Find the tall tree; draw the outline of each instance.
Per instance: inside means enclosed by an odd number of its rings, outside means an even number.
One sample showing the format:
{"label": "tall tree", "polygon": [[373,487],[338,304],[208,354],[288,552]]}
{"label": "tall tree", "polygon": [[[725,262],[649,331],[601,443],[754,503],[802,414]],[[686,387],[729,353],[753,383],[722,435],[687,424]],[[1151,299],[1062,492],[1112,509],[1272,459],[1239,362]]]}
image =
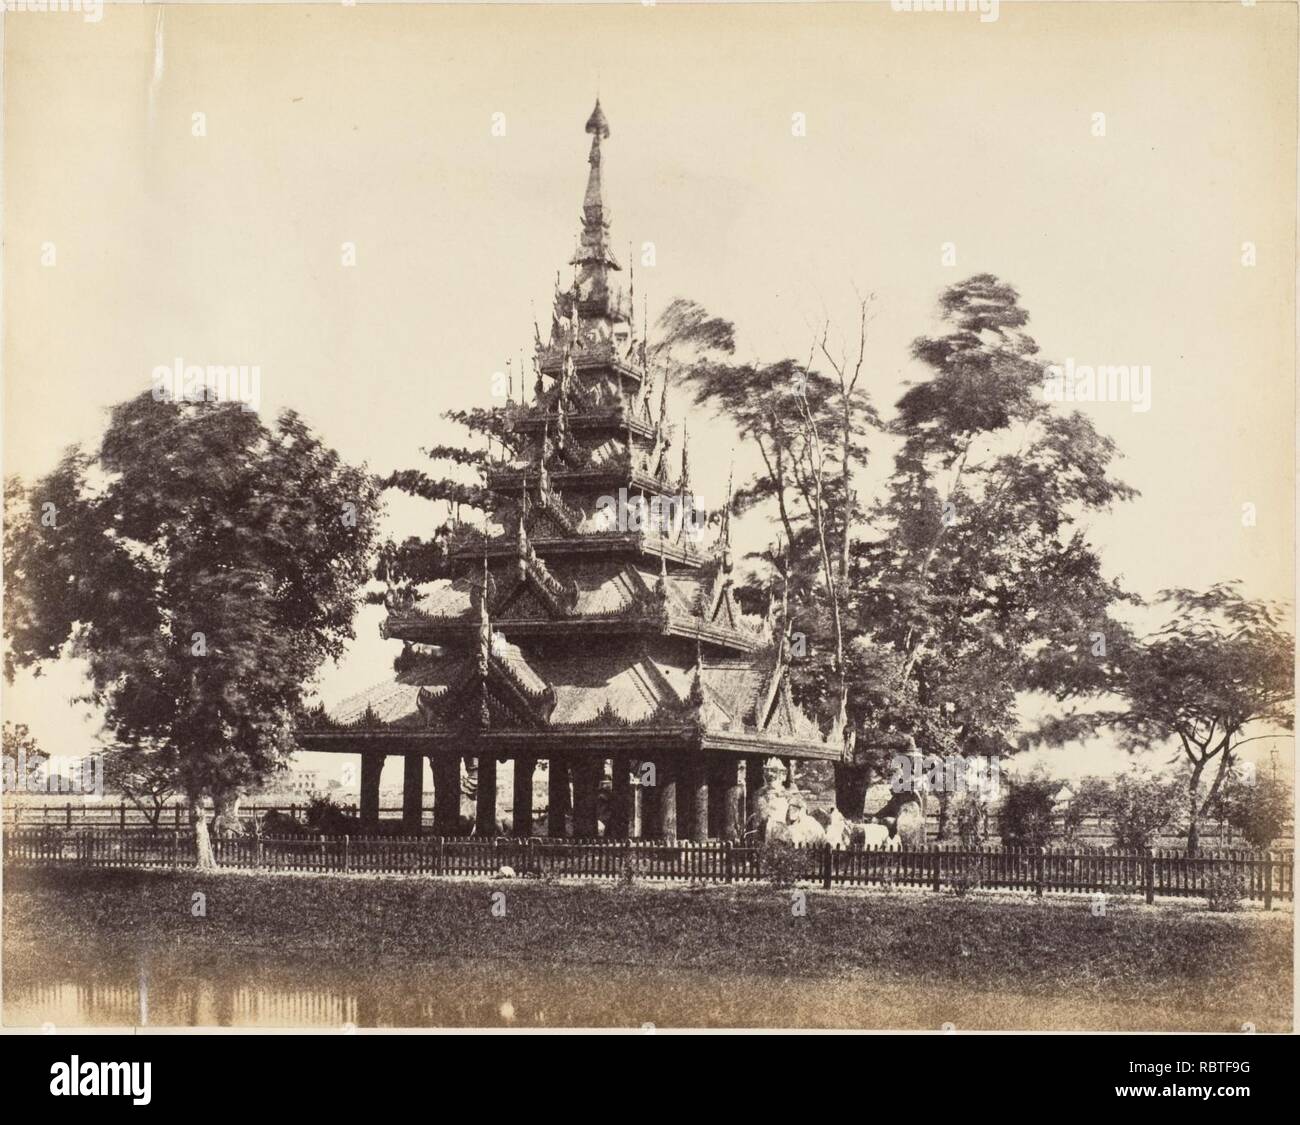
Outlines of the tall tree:
{"label": "tall tree", "polygon": [[887,493],[872,512],[872,533],[854,548],[850,601],[856,641],[850,653],[855,719],[866,734],[862,760],[876,768],[869,744],[888,745],[887,732],[906,730],[926,755],[999,755],[1012,751],[1019,693],[1038,690],[1060,699],[1104,690],[1116,674],[1111,649],[1125,634],[1111,610],[1129,596],[1103,576],[1100,558],[1081,525],[1088,516],[1136,494],[1109,472],[1117,449],[1079,412],[1060,413],[1043,400],[1043,367],[1016,289],[987,273],[949,287],[939,302],[947,332],[915,340],[912,355],[934,372],[902,394],[890,429],[902,439]]}
{"label": "tall tree", "polygon": [[[1135,749],[1174,743],[1188,767],[1186,794],[1189,851],[1199,847],[1199,822],[1216,801],[1224,781],[1240,758],[1240,749],[1250,741],[1270,736],[1269,729],[1294,729],[1294,637],[1282,626],[1284,607],[1272,602],[1248,599],[1240,593],[1238,582],[1216,584],[1201,592],[1178,588],[1163,592],[1160,601],[1170,612],[1163,627],[1125,647],[1122,658],[1122,677],[1117,686],[1127,706],[1121,710],[1094,716],[1092,721],[1111,723],[1120,731],[1125,746]],[[1214,775],[1206,787],[1207,769]]]}
{"label": "tall tree", "polygon": [[89,700],[99,705],[127,766],[132,755],[174,754],[177,783],[196,811],[210,797],[221,820],[229,820],[239,797],[281,767],[295,748],[293,729],[303,693],[324,660],[342,655],[369,570],[378,509],[378,483],[364,470],[347,466],[291,411],[269,426],[238,404],[161,400],[146,393],[115,407],[97,451],[72,448],[54,471],[28,488],[16,479],[7,482],[5,631],[9,640],[5,674],[51,661],[66,650],[88,661]]}
{"label": "tall tree", "polygon": [[[861,514],[853,479],[870,454],[867,438],[880,421],[863,382],[870,298],[860,302],[852,345],[841,352],[831,349],[829,324],[823,326],[804,361],[787,358],[771,363],[733,363],[733,326],[687,301],[674,301],[659,322],[661,337],[655,347],[670,373],[688,384],[698,405],[727,417],[736,427],[740,439],[757,451],[763,468],[736,491],[731,502],[738,513],[769,503],[784,543],[760,555],[781,584],[801,631],[814,639],[802,677],[825,685],[808,696],[829,715],[837,715],[844,683],[844,605],[852,528]],[[750,610],[757,608],[771,596],[770,582],[762,577],[737,593]],[[817,356],[829,367],[831,375],[813,365]]]}

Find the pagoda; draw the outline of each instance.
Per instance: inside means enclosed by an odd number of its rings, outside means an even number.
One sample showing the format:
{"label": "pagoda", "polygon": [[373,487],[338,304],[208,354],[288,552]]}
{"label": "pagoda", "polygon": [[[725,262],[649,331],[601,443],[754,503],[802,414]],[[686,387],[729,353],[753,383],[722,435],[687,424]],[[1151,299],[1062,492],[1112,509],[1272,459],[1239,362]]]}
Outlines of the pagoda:
{"label": "pagoda", "polygon": [[383,635],[405,642],[393,678],[305,721],[297,735],[304,749],[360,754],[362,822],[377,821],[380,771],[387,754],[405,759],[403,814],[407,830],[420,830],[424,757],[432,763],[435,832],[454,836],[459,828],[462,765],[476,769],[475,833],[498,835],[498,770],[507,763],[513,771],[513,833],[525,837],[534,832],[533,780],[544,762],[550,835],[701,839],[741,837],[766,761],[843,760],[844,741],[838,729],[823,734],[792,700],[787,639],[774,607],[766,616],[746,616],[733,595],[729,511],[707,532],[696,521],[685,436],[675,457],[667,409],[667,373],[655,378],[612,245],[601,171],[610,128],[598,100],[584,128],[590,136],[589,169],[571,285],[557,285],[548,339],[537,333],[532,401],[508,406],[514,456],[491,465],[485,482],[494,504],[484,527],[459,530],[448,546],[453,578],[389,597]]}

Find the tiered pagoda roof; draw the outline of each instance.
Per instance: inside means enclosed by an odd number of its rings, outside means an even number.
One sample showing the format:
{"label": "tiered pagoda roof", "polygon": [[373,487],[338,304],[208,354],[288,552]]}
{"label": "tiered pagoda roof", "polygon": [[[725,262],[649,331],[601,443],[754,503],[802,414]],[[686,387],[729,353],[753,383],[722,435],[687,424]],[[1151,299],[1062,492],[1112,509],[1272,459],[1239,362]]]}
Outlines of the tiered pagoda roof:
{"label": "tiered pagoda roof", "polygon": [[506,753],[520,747],[539,757],[585,748],[647,753],[664,747],[839,760],[844,746],[838,730],[823,734],[791,699],[787,645],[775,618],[744,615],[733,594],[728,515],[708,533],[680,516],[693,505],[685,440],[674,458],[665,376],[656,377],[647,365],[644,333],[635,333],[630,284],[624,293],[602,186],[603,143],[611,134],[599,101],[585,128],[592,137],[579,240],[570,287],[557,283],[549,338],[536,340],[533,401],[510,408],[518,455],[491,467],[486,484],[496,503],[485,527],[458,532],[450,551],[459,575],[412,592],[390,592],[382,635],[405,642],[396,677],[309,718],[298,733],[306,746],[355,750],[358,738],[400,749],[415,744],[462,744],[468,738]]}

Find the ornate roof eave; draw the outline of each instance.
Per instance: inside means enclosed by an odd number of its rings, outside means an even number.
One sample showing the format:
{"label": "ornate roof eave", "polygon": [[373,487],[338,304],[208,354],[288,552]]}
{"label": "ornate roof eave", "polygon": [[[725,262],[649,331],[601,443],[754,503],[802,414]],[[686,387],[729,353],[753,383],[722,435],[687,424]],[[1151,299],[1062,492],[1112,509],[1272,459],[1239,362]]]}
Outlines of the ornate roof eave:
{"label": "ornate roof eave", "polygon": [[[541,555],[635,553],[657,562],[661,551],[670,563],[699,569],[708,563],[709,557],[694,547],[638,532],[590,532],[561,537],[533,536],[530,540],[535,550]],[[515,537],[507,535],[488,539],[477,539],[451,550],[450,558],[480,560],[485,554],[490,558],[514,558],[517,551]]]}
{"label": "ornate roof eave", "polygon": [[[608,636],[611,626],[618,626],[620,632],[649,636],[699,637],[703,643],[742,653],[758,651],[769,643],[761,636],[703,624],[698,619],[682,614],[671,614],[667,623],[652,614],[632,612],[554,619],[493,617],[494,627],[511,636],[579,636],[590,633]],[[463,641],[473,635],[479,627],[477,619],[468,615],[457,617],[439,617],[410,613],[390,616],[383,624],[383,634],[386,638],[418,643],[436,644],[442,641],[455,640]]]}
{"label": "ornate roof eave", "polygon": [[[577,467],[572,465],[560,468],[548,467],[549,478],[557,485],[574,484],[589,488],[602,482],[633,489],[642,489],[660,495],[675,495],[675,490],[653,473],[633,466],[622,457],[602,464]],[[536,469],[503,467],[490,470],[487,479],[487,489],[496,492],[518,493],[527,478],[536,478]]]}
{"label": "ornate roof eave", "polygon": [[517,753],[546,758],[545,749],[624,751],[634,753],[656,749],[789,757],[801,760],[839,761],[843,755],[839,748],[818,742],[781,739],[750,732],[701,728],[691,722],[675,726],[654,725],[601,728],[586,726],[559,726],[536,728],[491,728],[479,731],[426,728],[352,728],[333,730],[297,728],[295,738],[304,749],[322,752],[357,753],[372,750],[383,753],[421,753],[432,749],[461,747],[468,741],[507,757]]}
{"label": "ornate roof eave", "polygon": [[[566,413],[566,423],[571,431],[616,428],[631,431],[648,440],[653,440],[655,433],[655,425],[636,417],[632,411],[621,403],[612,406]],[[548,425],[548,418],[544,412],[540,412],[513,420],[513,427],[516,432],[540,432]]]}
{"label": "ornate roof eave", "polygon": [[[612,341],[602,342],[597,346],[573,351],[570,356],[574,369],[581,372],[593,369],[606,369],[613,373],[620,374],[640,382],[645,376],[645,372],[618,354]],[[556,377],[563,371],[566,357],[567,345],[554,344],[543,347],[537,354],[537,365],[543,375]]]}

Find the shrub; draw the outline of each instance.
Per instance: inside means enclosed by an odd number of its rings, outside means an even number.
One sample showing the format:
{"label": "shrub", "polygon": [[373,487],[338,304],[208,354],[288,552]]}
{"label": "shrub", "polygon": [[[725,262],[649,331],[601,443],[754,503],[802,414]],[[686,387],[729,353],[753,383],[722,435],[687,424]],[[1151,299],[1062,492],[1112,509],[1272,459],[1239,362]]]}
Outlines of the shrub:
{"label": "shrub", "polygon": [[1233,912],[1240,910],[1247,893],[1244,878],[1239,872],[1231,868],[1219,868],[1213,870],[1206,881],[1207,902],[1209,910],[1219,912]]}
{"label": "shrub", "polygon": [[806,877],[808,861],[804,853],[791,843],[784,841],[768,841],[761,845],[759,854],[761,874],[776,887],[790,887],[801,877]]}
{"label": "shrub", "polygon": [[959,897],[963,897],[970,891],[979,889],[982,885],[982,865],[976,857],[968,857],[963,859],[960,865],[949,878],[949,889],[951,893]]}
{"label": "shrub", "polygon": [[620,885],[630,886],[647,875],[650,869],[649,860],[630,856],[625,858],[620,868],[618,877]]}

